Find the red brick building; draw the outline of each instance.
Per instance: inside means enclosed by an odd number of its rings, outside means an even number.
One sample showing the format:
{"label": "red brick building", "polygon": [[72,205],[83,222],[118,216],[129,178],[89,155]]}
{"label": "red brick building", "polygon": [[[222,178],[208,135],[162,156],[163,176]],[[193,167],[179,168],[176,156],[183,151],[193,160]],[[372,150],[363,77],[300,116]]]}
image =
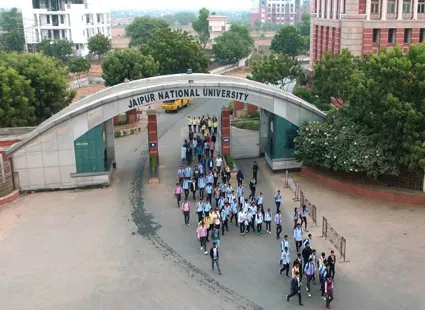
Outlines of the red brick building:
{"label": "red brick building", "polygon": [[423,42],[425,38],[424,32],[425,28],[425,0],[312,0],[311,25],[310,64],[321,58],[327,51],[337,53],[346,48],[356,55],[361,55],[367,53],[375,53],[382,47],[392,48],[395,44],[403,47],[404,52],[408,51],[409,44]]}

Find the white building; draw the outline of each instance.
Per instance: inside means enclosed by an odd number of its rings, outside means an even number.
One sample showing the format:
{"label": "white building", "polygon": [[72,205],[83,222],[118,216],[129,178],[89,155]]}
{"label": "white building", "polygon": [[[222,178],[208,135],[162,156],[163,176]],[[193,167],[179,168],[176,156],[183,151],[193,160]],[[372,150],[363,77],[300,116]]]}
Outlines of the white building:
{"label": "white building", "polygon": [[230,25],[228,22],[228,17],[226,16],[222,16],[210,15],[208,18],[209,32],[210,34],[207,47],[211,47],[214,43],[215,39],[221,35],[226,31],[230,29]]}
{"label": "white building", "polygon": [[25,36],[26,48],[30,51],[37,51],[36,45],[44,39],[49,39],[53,40],[64,39],[74,42],[74,54],[78,56],[86,56],[89,52],[87,46],[88,39],[93,36],[100,33],[111,38],[111,25],[110,10],[105,1],[87,0],[23,0],[22,12]]}

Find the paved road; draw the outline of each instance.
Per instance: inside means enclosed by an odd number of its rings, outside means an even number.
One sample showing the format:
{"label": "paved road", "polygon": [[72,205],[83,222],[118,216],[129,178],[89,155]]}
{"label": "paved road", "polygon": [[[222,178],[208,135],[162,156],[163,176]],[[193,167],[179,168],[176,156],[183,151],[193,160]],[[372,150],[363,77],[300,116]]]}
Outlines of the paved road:
{"label": "paved road", "polygon": [[[24,310],[29,309],[223,309],[298,309],[295,299],[288,304],[283,300],[289,284],[278,272],[279,245],[272,236],[240,236],[234,226],[222,241],[221,254],[222,277],[211,272],[209,260],[201,253],[194,231],[196,225],[193,221],[190,227],[184,226],[182,216],[175,206],[172,192],[176,170],[179,163],[179,147],[185,134],[187,114],[195,115],[216,113],[219,103],[211,100],[203,100],[175,114],[160,114],[158,119],[161,185],[146,185],[147,177],[143,170],[147,140],[147,133],[121,138],[116,141],[118,169],[113,186],[103,189],[65,191],[28,195],[0,212],[0,309]],[[337,285],[334,309],[415,309],[403,305],[404,300],[387,298],[392,292],[376,296],[376,288],[349,280],[342,270],[337,276]],[[272,184],[266,180],[265,169],[260,169],[260,189],[266,196],[266,203],[274,191]],[[305,309],[324,308],[315,291],[311,300],[304,299]],[[249,169],[250,161],[240,161],[240,165],[245,171]],[[314,239],[313,243],[319,247],[322,241]],[[374,265],[363,268],[369,268],[373,277]],[[288,225],[284,225],[284,232],[289,232]]]}

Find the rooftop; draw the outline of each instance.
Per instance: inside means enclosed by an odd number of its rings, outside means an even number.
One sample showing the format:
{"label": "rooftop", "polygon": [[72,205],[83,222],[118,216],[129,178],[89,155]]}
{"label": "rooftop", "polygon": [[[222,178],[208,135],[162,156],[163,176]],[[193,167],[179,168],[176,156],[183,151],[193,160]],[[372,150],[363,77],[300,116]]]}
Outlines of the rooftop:
{"label": "rooftop", "polygon": [[220,16],[214,15],[210,15],[207,20],[228,20],[228,17],[226,16]]}

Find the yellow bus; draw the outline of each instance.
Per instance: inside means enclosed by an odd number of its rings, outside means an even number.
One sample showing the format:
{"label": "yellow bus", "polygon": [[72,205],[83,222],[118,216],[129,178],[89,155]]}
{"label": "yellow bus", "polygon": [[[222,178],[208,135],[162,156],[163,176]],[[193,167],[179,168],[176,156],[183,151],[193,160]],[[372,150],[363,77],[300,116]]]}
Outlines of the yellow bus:
{"label": "yellow bus", "polygon": [[163,102],[163,109],[164,109],[166,113],[171,112],[178,112],[178,110],[188,105],[188,103],[192,101],[192,98],[184,98],[186,99],[168,100]]}

